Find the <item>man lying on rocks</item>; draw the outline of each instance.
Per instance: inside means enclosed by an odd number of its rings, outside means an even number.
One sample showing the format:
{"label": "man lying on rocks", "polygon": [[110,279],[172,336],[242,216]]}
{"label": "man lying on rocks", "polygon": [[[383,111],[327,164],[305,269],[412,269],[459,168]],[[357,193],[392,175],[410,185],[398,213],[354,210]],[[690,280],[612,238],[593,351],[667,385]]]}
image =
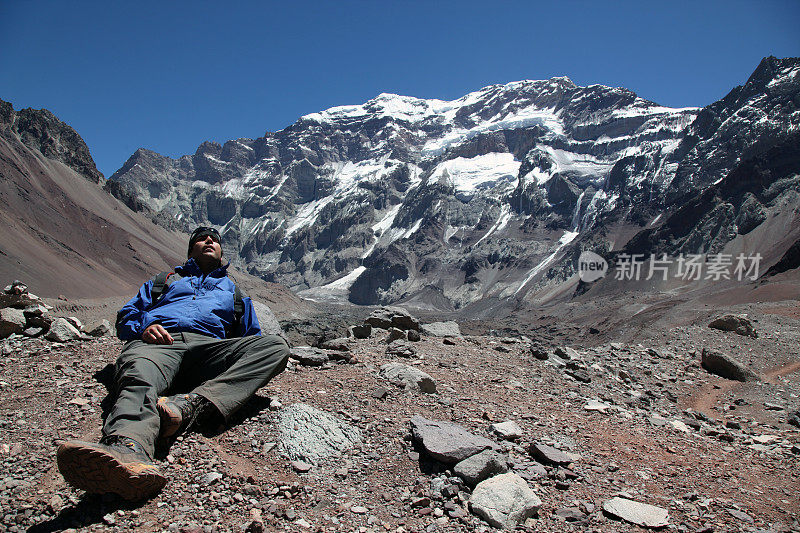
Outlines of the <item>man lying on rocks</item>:
{"label": "man lying on rocks", "polygon": [[[117,336],[127,341],[115,365],[115,402],[107,417],[100,442],[67,441],[57,448],[57,461],[60,472],[69,484],[91,493],[115,493],[130,501],[154,496],[168,481],[152,459],[157,437],[172,438],[193,427],[201,430],[218,428],[261,387],[286,367],[289,349],[284,340],[277,336],[263,336],[250,298],[242,295],[227,274],[228,263],[223,264],[219,233],[213,228],[199,227],[190,236],[187,262],[172,273],[163,273],[142,285],[138,293],[117,314]],[[191,392],[161,398],[167,390],[187,390]]]}

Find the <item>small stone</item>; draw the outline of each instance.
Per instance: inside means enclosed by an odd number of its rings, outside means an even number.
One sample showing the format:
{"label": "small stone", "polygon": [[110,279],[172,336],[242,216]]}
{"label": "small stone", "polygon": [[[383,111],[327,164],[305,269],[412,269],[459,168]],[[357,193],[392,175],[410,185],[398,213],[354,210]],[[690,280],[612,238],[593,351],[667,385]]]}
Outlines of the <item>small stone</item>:
{"label": "small stone", "polygon": [[299,473],[306,473],[310,471],[314,466],[303,461],[296,460],[291,462],[291,465],[294,470]]}
{"label": "small stone", "polygon": [[387,363],[380,367],[380,376],[392,383],[408,389],[418,390],[422,392],[431,394],[436,392],[437,388],[436,384],[430,375],[414,367],[400,363]]}
{"label": "small stone", "polygon": [[103,522],[108,525],[112,526],[116,524],[116,521],[114,516],[113,513],[108,513],[102,517]]}
{"label": "small stone", "polygon": [[546,464],[565,465],[572,463],[574,461],[573,457],[553,447],[540,443],[530,445],[528,451],[536,460]]}
{"label": "small stone", "polygon": [[69,401],[68,404],[70,404],[80,406],[84,406],[89,404],[89,400],[87,398],[77,397]]}
{"label": "small stone", "polygon": [[370,337],[372,333],[372,326],[369,324],[364,324],[362,325],[357,325],[351,326],[348,330],[350,336],[357,339],[366,339]]}
{"label": "small stone", "polygon": [[388,357],[394,357],[410,358],[415,356],[417,352],[415,348],[407,342],[403,340],[394,340],[388,344],[385,352]]}
{"label": "small stone", "polygon": [[460,477],[470,486],[474,486],[486,479],[498,474],[507,472],[509,468],[505,457],[499,453],[492,450],[485,450],[459,462],[454,466],[453,471],[456,475]]}
{"label": "small stone", "polygon": [[415,342],[419,342],[421,339],[420,333],[418,331],[411,329],[412,330],[408,330],[406,334],[408,341]]}
{"label": "small stone", "polygon": [[405,331],[394,327],[390,327],[388,331],[388,335],[386,340],[387,344],[391,343],[397,340],[407,340],[407,337]]}
{"label": "small stone", "polygon": [[514,421],[509,420],[504,422],[492,424],[489,428],[491,432],[499,436],[501,439],[512,440],[520,438],[523,434],[522,428]]}
{"label": "small stone", "polygon": [[111,326],[108,320],[104,319],[97,323],[89,330],[88,334],[93,337],[100,337],[107,336],[111,334],[112,330]]}
{"label": "small stone", "polygon": [[355,514],[357,514],[361,515],[365,514],[369,511],[366,507],[360,506],[354,506],[349,509]]}
{"label": "small stone", "polygon": [[606,411],[611,408],[609,405],[595,400],[588,400],[586,404],[584,405],[584,409],[588,411],[597,411],[602,413],[606,413]]}
{"label": "small stone", "polygon": [[347,352],[351,351],[350,340],[347,338],[338,338],[325,341],[320,344],[320,348],[328,350]]}
{"label": "small stone", "polygon": [[579,508],[575,507],[563,507],[556,510],[555,515],[563,519],[568,522],[584,520],[586,516]]}
{"label": "small stone", "polygon": [[744,512],[740,511],[736,509],[727,509],[728,513],[735,518],[740,521],[749,523],[753,523],[754,519],[751,516]]}
{"label": "small stone", "polygon": [[378,387],[372,391],[371,396],[376,399],[382,400],[386,398],[387,397],[389,392],[386,388],[382,387]]}
{"label": "small stone", "polygon": [[431,502],[430,498],[426,497],[418,497],[420,498],[416,498],[411,501],[411,506],[416,508],[429,507],[431,503]]}
{"label": "small stone", "polygon": [[475,488],[469,500],[469,505],[472,512],[485,520],[492,526],[512,529],[521,524],[530,517],[534,516],[541,506],[542,502],[530,488],[525,480],[513,473],[505,473],[493,477],[479,483]]}
{"label": "small stone", "polygon": [[759,444],[766,445],[776,442],[780,438],[776,435],[760,435],[753,437],[753,441]]}
{"label": "small stone", "polygon": [[80,331],[70,322],[67,319],[59,317],[53,322],[48,332],[44,337],[48,340],[58,342],[66,342],[72,340],[79,339],[81,336]]}
{"label": "small stone", "polygon": [[575,360],[580,359],[580,355],[577,351],[569,347],[563,346],[555,348],[554,354],[563,359],[568,360]]}
{"label": "small stone", "polygon": [[223,474],[216,472],[209,472],[202,477],[202,483],[207,486],[209,486],[217,482],[223,478]]}

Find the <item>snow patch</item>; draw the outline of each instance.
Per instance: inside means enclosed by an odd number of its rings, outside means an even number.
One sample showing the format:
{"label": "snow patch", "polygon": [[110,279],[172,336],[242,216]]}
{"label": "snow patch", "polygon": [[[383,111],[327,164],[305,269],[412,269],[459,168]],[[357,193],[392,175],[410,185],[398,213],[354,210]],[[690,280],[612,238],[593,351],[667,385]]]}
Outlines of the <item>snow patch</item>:
{"label": "snow patch", "polygon": [[314,301],[338,301],[346,299],[353,284],[360,275],[366,270],[366,266],[359,266],[348,274],[328,284],[299,291],[298,295],[306,299]]}
{"label": "snow patch", "polygon": [[546,267],[550,264],[557,255],[563,248],[574,240],[579,234],[579,232],[573,231],[566,231],[561,237],[558,245],[556,249],[540,263],[532,269],[531,269],[526,277],[518,287],[514,294],[515,296],[522,291],[525,286],[530,281]]}
{"label": "snow patch", "polygon": [[460,157],[440,163],[431,174],[430,179],[433,182],[443,178],[454,187],[456,191],[465,194],[473,194],[479,190],[484,191],[499,186],[512,187],[518,173],[521,162],[515,160],[513,154],[507,153],[490,153],[470,158],[464,158]]}
{"label": "snow patch", "polygon": [[493,234],[500,231],[505,228],[512,217],[511,209],[509,204],[503,204],[500,214],[494,225],[472,246],[476,246]]}

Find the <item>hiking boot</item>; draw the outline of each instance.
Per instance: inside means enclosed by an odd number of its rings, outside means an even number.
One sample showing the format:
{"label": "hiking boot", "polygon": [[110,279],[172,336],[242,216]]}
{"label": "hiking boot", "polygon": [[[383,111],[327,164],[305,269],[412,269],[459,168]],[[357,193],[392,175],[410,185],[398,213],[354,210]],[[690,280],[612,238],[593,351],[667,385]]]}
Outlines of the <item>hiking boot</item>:
{"label": "hiking boot", "polygon": [[99,444],[80,441],[68,441],[60,445],[57,451],[57,467],[68,484],[87,492],[99,494],[114,493],[127,500],[140,500],[153,496],[165,486],[167,479],[139,443],[127,437],[115,436],[104,437]]}
{"label": "hiking boot", "polygon": [[157,402],[157,409],[161,420],[159,436],[169,438],[177,435],[189,429],[199,419],[210,413],[211,409],[216,410],[206,398],[194,393],[189,393],[165,397],[160,397]]}

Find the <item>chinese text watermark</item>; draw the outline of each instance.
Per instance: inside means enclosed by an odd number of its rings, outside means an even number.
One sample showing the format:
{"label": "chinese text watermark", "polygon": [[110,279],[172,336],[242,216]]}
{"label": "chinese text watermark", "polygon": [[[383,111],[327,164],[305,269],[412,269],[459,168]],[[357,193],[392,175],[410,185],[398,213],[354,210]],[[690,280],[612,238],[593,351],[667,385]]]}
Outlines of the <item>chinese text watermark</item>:
{"label": "chinese text watermark", "polygon": [[[716,254],[681,254],[677,257],[668,257],[665,253],[660,256],[652,255],[648,257],[643,254],[620,254],[615,265],[614,276],[616,280],[643,280],[660,279],[665,281],[670,277],[687,281],[704,280],[718,281],[723,280],[756,280],[759,275],[759,270],[762,257],[759,253],[748,255],[741,253],[737,255],[718,253]],[[578,275],[583,282],[593,282],[605,276],[609,267],[605,259],[592,251],[584,251],[578,259]]]}

